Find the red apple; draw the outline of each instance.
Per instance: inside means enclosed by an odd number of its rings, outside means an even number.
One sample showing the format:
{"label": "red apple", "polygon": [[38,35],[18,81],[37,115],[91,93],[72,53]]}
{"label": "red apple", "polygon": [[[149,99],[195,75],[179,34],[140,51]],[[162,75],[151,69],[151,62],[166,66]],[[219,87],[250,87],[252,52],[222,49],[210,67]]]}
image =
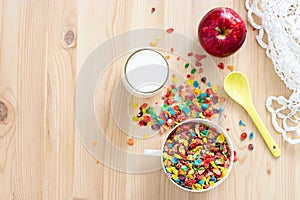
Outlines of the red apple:
{"label": "red apple", "polygon": [[240,15],[230,8],[224,7],[219,7],[211,10],[203,17],[199,24],[198,29],[198,37],[201,45],[205,50],[209,54],[216,57],[224,57],[232,55],[234,53],[241,47],[245,40],[247,31],[246,26],[243,20]]}

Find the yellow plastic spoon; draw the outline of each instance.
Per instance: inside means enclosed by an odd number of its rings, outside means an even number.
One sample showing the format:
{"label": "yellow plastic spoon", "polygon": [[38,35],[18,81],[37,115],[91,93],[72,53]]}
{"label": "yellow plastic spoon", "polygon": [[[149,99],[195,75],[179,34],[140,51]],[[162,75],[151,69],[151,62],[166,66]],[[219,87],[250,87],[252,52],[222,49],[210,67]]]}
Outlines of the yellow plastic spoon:
{"label": "yellow plastic spoon", "polygon": [[226,77],[224,81],[224,88],[226,92],[229,96],[243,107],[248,113],[252,119],[264,140],[274,157],[278,158],[281,154],[281,150],[280,149],[270,134],[257,112],[252,101],[249,84],[247,78],[242,73],[238,72],[230,72]]}

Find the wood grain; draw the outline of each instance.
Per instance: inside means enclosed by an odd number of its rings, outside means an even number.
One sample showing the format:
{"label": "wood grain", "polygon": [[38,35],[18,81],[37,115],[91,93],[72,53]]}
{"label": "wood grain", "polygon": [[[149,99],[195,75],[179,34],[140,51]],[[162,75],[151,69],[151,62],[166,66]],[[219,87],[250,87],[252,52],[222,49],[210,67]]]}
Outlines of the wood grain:
{"label": "wood grain", "polygon": [[[266,56],[264,51],[255,41],[256,33],[249,24],[246,41],[242,48],[233,56],[222,59],[213,58],[215,63],[223,62],[225,66],[232,65],[248,77],[255,106],[266,125],[282,150],[282,156],[278,159],[273,158],[246,112],[233,101],[228,100],[226,107],[226,127],[230,127],[230,134],[237,152],[238,160],[227,180],[215,190],[204,193],[190,193],[180,190],[166,179],[162,171],[140,174],[129,174],[112,169],[98,161],[83,146],[76,132],[74,117],[74,92],[76,77],[83,63],[92,50],[109,38],[123,32],[146,27],[167,28],[171,27],[197,42],[197,26],[202,16],[211,8],[219,6],[228,6],[234,8],[245,20],[247,16],[243,1],[218,0],[214,1],[177,1],[167,0],[163,1],[151,0],[147,1],[63,0],[36,1],[32,0],[0,1],[1,18],[0,23],[0,200],[71,199],[75,200],[146,199],[178,199],[182,200],[211,199],[297,199],[300,195],[298,187],[300,176],[300,162],[299,158],[300,146],[288,144],[276,133],[271,124],[271,118],[264,105],[267,97],[271,95],[288,97],[291,93],[275,73],[271,62]],[[123,133],[112,122],[106,126],[107,138],[127,151],[139,151],[145,145],[157,145],[152,141],[142,141],[132,148],[125,144],[128,136]],[[242,131],[254,131],[254,150],[251,152],[246,149],[249,142],[241,142],[239,136]],[[241,118],[248,125],[242,130],[237,124]],[[120,76],[111,76],[108,80],[115,83]],[[220,70],[221,78],[225,77],[229,70]],[[108,81],[105,81],[107,88],[112,88]],[[115,63],[116,66],[123,65],[120,61]],[[152,6],[157,10],[151,14]]]}

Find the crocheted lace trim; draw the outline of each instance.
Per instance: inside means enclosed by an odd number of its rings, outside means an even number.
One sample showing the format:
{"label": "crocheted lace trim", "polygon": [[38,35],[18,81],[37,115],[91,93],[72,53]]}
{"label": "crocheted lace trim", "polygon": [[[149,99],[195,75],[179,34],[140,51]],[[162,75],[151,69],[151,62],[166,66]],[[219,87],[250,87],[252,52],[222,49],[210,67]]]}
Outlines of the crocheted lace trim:
{"label": "crocheted lace trim", "polygon": [[256,39],[260,46],[266,49],[266,55],[272,60],[275,71],[289,89],[293,90],[293,94],[288,99],[282,96],[277,97],[273,96],[268,97],[266,101],[266,106],[272,117],[272,123],[275,129],[280,132],[285,140],[292,144],[300,143],[300,4],[300,0],[245,0],[245,5],[248,11],[248,21],[258,32]]}

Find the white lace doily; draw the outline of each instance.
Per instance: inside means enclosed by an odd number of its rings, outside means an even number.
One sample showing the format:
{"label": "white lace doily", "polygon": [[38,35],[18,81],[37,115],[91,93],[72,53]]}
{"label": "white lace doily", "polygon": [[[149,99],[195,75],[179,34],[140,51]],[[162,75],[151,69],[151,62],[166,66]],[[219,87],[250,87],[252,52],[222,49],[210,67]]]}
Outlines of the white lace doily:
{"label": "white lace doily", "polygon": [[256,38],[260,46],[266,49],[266,54],[273,62],[275,71],[284,82],[287,88],[293,90],[293,94],[288,99],[282,96],[278,97],[270,96],[266,101],[266,106],[272,115],[272,122],[275,129],[282,134],[283,138],[290,143],[295,144],[300,143],[300,0],[245,0],[245,5],[248,11],[248,20],[252,26],[258,30],[258,34]]}

